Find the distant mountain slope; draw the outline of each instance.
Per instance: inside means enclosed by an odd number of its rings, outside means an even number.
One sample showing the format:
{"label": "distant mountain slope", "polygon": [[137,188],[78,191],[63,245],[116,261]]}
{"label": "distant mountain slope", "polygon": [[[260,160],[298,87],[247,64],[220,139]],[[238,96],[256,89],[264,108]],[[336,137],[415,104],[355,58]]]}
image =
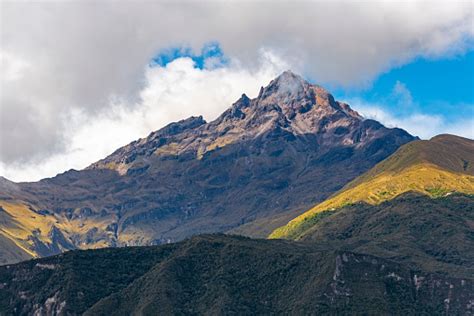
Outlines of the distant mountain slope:
{"label": "distant mountain slope", "polygon": [[269,236],[273,238],[285,238],[298,239],[305,235],[307,230],[311,229],[321,212],[334,210],[344,206],[360,202],[365,202],[371,204],[378,204],[384,201],[390,200],[406,192],[412,191],[421,193],[433,197],[443,196],[451,192],[474,193],[474,141],[451,135],[439,135],[428,141],[417,141],[404,145],[394,154],[374,167],[369,171],[351,182],[330,198],[297,217],[284,226],[277,229]]}
{"label": "distant mountain slope", "polygon": [[469,278],[457,278],[444,273],[432,273],[411,269],[407,266],[394,261],[317,244],[274,240],[258,240],[220,235],[194,237],[178,244],[150,247],[74,251],[58,256],[31,261],[0,268],[0,313],[22,315],[35,313],[50,314],[91,315],[172,314],[363,314],[371,315],[418,314],[465,314],[470,312],[470,302],[473,298],[474,281]]}
{"label": "distant mountain slope", "polygon": [[[335,100],[332,95],[320,86],[310,84],[292,72],[285,72],[262,89],[256,98],[250,99],[244,95],[217,119],[208,123],[198,116],[171,124],[141,139],[119,149],[109,156],[81,171],[72,170],[52,178],[33,183],[15,183],[0,180],[0,205],[4,209],[0,231],[2,236],[33,256],[50,255],[72,247],[82,249],[109,246],[151,245],[176,241],[192,235],[201,233],[234,231],[255,236],[263,236],[327,197],[395,151],[402,145],[415,139],[403,130],[387,128],[375,121],[364,119],[346,104]],[[12,262],[16,258],[0,258],[2,262]]]}
{"label": "distant mountain slope", "polygon": [[12,262],[18,262],[23,261],[29,259],[33,257],[30,253],[24,250],[10,238],[6,237],[2,234],[0,237],[0,265],[6,264]]}

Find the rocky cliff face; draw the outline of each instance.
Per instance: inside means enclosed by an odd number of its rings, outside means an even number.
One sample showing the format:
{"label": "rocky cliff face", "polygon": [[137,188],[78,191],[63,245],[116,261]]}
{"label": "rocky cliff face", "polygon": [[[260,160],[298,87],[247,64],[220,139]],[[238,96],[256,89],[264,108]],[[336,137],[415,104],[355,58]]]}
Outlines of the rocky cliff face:
{"label": "rocky cliff face", "polygon": [[[5,211],[4,229],[14,226],[25,230],[20,234],[6,236],[34,255],[39,253],[29,235],[46,245],[60,239],[61,245],[49,249],[92,248],[111,246],[159,244],[178,240],[199,233],[232,231],[254,236],[264,236],[322,200],[414,138],[403,130],[387,128],[374,120],[366,120],[346,104],[334,100],[333,96],[321,87],[310,83],[290,72],[285,72],[260,91],[256,98],[250,99],[244,95],[217,119],[208,123],[198,116],[171,124],[141,139],[119,149],[109,156],[81,171],[72,170],[52,178],[33,183],[8,184],[2,185],[0,204]],[[34,222],[40,220],[42,229],[36,232]],[[22,222],[22,218],[28,218],[28,225]]]}

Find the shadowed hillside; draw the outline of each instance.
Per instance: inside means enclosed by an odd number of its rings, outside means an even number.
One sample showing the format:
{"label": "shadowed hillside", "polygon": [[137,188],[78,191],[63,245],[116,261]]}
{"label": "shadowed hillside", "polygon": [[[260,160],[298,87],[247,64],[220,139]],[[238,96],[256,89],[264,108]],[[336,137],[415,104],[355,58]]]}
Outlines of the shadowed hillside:
{"label": "shadowed hillside", "polygon": [[[4,313],[29,314],[37,312],[46,314],[59,313],[95,315],[166,314],[227,314],[231,313],[248,314],[362,313],[373,315],[400,313],[417,314],[441,314],[448,310],[455,314],[464,313],[472,297],[473,283],[471,279],[459,279],[440,274],[435,274],[412,270],[396,262],[367,255],[308,244],[282,241],[257,240],[220,236],[202,236],[171,246],[140,248],[111,249],[81,252],[74,251],[61,256],[42,259],[7,267],[0,267],[0,281],[4,284],[0,296],[0,308]],[[445,297],[451,297],[451,301],[446,306]]]}
{"label": "shadowed hillside", "polygon": [[323,212],[319,217],[300,239],[315,242],[322,244],[330,243],[351,251],[366,253],[405,263],[413,267],[419,267],[426,271],[448,271],[453,275],[468,277],[474,275],[474,240],[472,236],[474,217],[474,196],[454,194],[447,197],[433,199],[420,194],[408,193],[374,206],[362,202],[333,211]]}

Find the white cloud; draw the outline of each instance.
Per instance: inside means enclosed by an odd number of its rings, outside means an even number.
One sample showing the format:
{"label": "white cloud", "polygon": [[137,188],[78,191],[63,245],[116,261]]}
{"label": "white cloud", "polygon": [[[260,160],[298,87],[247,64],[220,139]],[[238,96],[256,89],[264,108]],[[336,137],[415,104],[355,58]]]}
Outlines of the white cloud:
{"label": "white cloud", "polygon": [[14,55],[3,52],[0,51],[0,68],[3,74],[2,76],[4,81],[8,82],[13,81],[20,79],[24,76],[25,70],[30,65],[26,61],[14,56]]}
{"label": "white cloud", "polygon": [[392,91],[393,97],[397,98],[398,100],[399,105],[405,106],[408,105],[412,105],[413,103],[413,98],[411,92],[405,84],[399,81],[396,81]]}
{"label": "white cloud", "polygon": [[176,59],[165,67],[148,67],[145,71],[146,84],[140,92],[138,102],[131,106],[122,100],[114,100],[107,109],[91,116],[84,111],[73,109],[61,119],[68,123],[63,135],[67,141],[67,147],[63,151],[33,162],[4,164],[0,163],[0,174],[15,181],[32,181],[51,176],[71,168],[81,169],[113,152],[117,148],[141,137],[145,137],[151,132],[171,122],[192,116],[203,115],[206,120],[213,120],[234,102],[245,92],[251,97],[255,97],[258,93],[260,86],[265,85],[272,79],[287,68],[287,64],[269,52],[262,49],[258,67],[252,71],[242,68],[237,62],[231,62],[228,66],[210,69],[199,69],[194,67],[194,62],[189,58]]}
{"label": "white cloud", "polygon": [[449,120],[440,115],[435,115],[418,112],[406,113],[406,112],[399,115],[394,114],[388,110],[390,108],[388,105],[368,103],[360,99],[351,99],[346,101],[356,110],[365,117],[376,120],[388,127],[398,127],[404,129],[413,135],[419,136],[422,139],[429,139],[436,135],[446,133],[453,134],[469,138],[474,139],[474,116]]}
{"label": "white cloud", "polygon": [[[69,168],[88,164],[102,152],[89,145],[72,145],[77,137],[80,123],[92,122],[103,117],[113,120],[108,115],[118,116],[152,106],[147,100],[155,98],[174,106],[157,105],[145,116],[135,118],[141,130],[135,128],[126,135],[142,135],[161,126],[170,119],[176,119],[182,109],[194,109],[184,113],[215,115],[217,108],[228,106],[230,101],[219,96],[248,91],[255,82],[265,83],[270,78],[256,75],[261,67],[260,52],[263,47],[286,62],[288,67],[324,85],[365,86],[380,73],[419,57],[433,58],[464,52],[474,36],[472,2],[444,1],[435,2],[419,1],[271,1],[143,1],[40,1],[0,2],[0,31],[2,60],[0,68],[0,159],[3,169],[0,173],[16,179],[33,179]],[[210,60],[206,63],[211,70],[191,72],[184,79],[178,71],[172,76],[210,91],[206,97],[183,88],[182,93],[192,93],[196,100],[191,104],[182,104],[191,100],[173,92],[181,85],[166,85],[174,78],[152,79],[152,73],[160,74],[158,69],[143,72],[143,68],[158,51],[177,45],[188,45],[197,51],[208,41],[218,41],[229,59],[240,65],[215,69],[215,61]],[[94,141],[97,148],[108,147],[100,141],[110,139],[90,134],[83,141]],[[105,126],[128,130],[128,126],[103,123],[102,133],[109,134]],[[147,89],[148,80],[155,80],[156,92]],[[120,144],[125,138],[117,137],[118,141],[108,144]],[[218,80],[210,74],[220,74]]]}

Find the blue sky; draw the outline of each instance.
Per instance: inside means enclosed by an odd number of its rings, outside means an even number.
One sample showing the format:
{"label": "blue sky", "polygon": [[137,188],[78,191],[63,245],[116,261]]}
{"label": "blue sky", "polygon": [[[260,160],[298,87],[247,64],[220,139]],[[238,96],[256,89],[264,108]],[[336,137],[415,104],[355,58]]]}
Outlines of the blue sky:
{"label": "blue sky", "polygon": [[[204,44],[200,52],[195,52],[189,47],[185,46],[168,48],[157,53],[151,60],[149,64],[152,67],[159,66],[163,67],[165,66],[174,60],[181,57],[190,57],[194,62],[196,68],[202,69],[211,66],[219,67],[224,66],[229,62],[218,42],[210,42],[205,44]],[[214,61],[213,65],[209,65],[209,61]]]}
{"label": "blue sky", "polygon": [[372,89],[364,93],[365,98],[377,98],[379,94],[386,94],[390,92],[396,81],[402,82],[409,88],[414,99],[421,100],[427,103],[435,103],[439,100],[448,100],[453,103],[474,103],[474,51],[471,51],[466,54],[449,58],[434,60],[429,60],[421,58],[399,68],[395,68],[379,77]]}
{"label": "blue sky", "polygon": [[[460,56],[449,56],[437,59],[430,59],[419,58],[405,65],[393,69],[380,75],[373,83],[370,88],[362,90],[353,90],[335,89],[334,94],[340,98],[350,99],[356,97],[361,98],[370,103],[380,103],[389,108],[394,114],[401,115],[405,113],[420,111],[431,114],[442,115],[448,119],[462,117],[468,115],[472,117],[474,109],[474,51],[470,51]],[[407,103],[404,107],[399,101]],[[402,88],[409,95],[403,94]],[[397,91],[396,87],[403,87]]]}

